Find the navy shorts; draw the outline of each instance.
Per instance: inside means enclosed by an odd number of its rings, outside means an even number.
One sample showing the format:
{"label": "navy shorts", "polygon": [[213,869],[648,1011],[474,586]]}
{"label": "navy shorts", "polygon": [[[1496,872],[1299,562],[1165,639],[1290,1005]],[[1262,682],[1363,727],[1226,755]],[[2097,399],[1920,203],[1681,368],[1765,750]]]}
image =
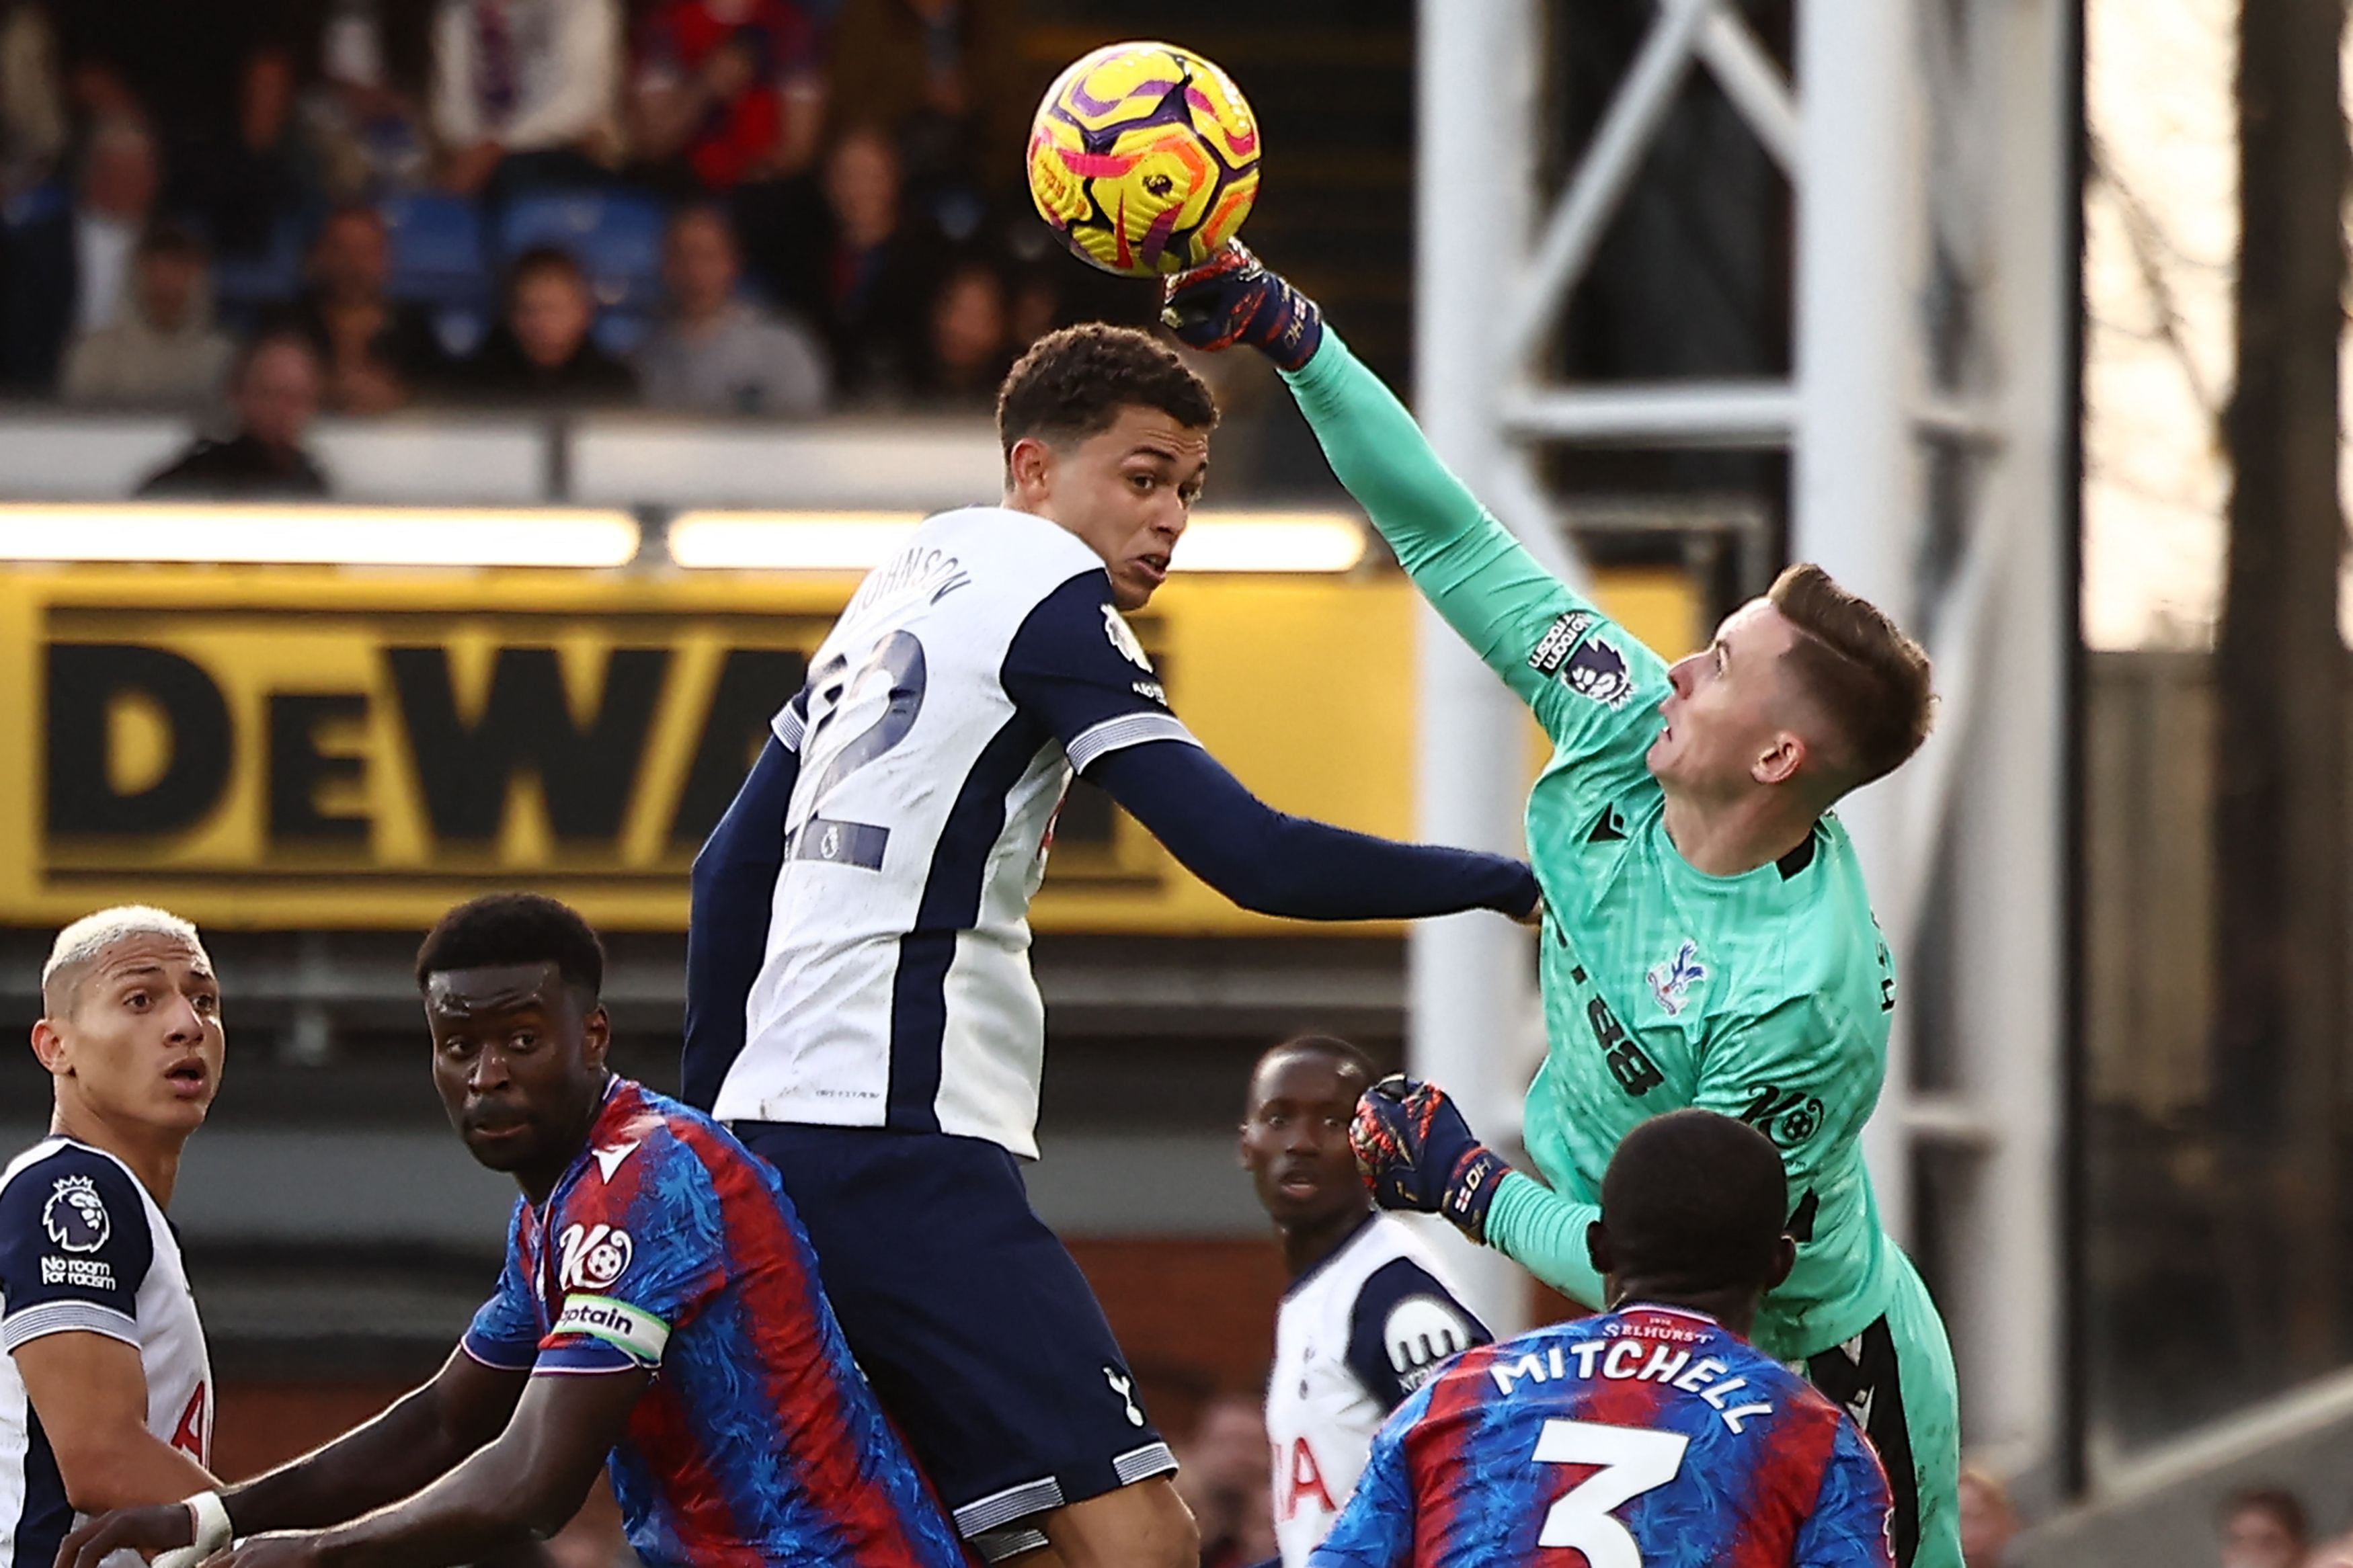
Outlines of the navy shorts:
{"label": "navy shorts", "polygon": [[1144,1411],[1126,1362],[1084,1277],[1057,1237],[1031,1210],[1015,1156],[986,1140],[926,1132],[743,1121],[731,1124],[744,1142],[776,1166],[816,1250],[823,1286],[858,1362],[968,1542],[989,1563],[1047,1544],[1033,1516],[1176,1468],[1172,1453]]}

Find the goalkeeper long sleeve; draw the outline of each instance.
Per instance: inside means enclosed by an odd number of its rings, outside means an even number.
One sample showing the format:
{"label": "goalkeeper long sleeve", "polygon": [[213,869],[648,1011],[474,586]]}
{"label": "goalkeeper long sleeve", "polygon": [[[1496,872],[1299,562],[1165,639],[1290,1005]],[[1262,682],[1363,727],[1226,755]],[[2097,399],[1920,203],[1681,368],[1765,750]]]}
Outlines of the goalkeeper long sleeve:
{"label": "goalkeeper long sleeve", "polygon": [[1486,1219],[1486,1243],[1511,1258],[1546,1285],[1598,1310],[1608,1307],[1602,1279],[1591,1265],[1587,1242],[1588,1228],[1600,1215],[1599,1206],[1566,1198],[1523,1173],[1513,1172],[1499,1184]]}
{"label": "goalkeeper long sleeve", "polygon": [[1571,689],[1554,679],[1557,665],[1530,656],[1544,629],[1581,613],[1589,624],[1599,613],[1568,585],[1549,573],[1444,465],[1408,410],[1328,326],[1319,349],[1302,370],[1283,374],[1336,476],[1363,507],[1416,585],[1453,628],[1555,734],[1576,716],[1563,708]]}

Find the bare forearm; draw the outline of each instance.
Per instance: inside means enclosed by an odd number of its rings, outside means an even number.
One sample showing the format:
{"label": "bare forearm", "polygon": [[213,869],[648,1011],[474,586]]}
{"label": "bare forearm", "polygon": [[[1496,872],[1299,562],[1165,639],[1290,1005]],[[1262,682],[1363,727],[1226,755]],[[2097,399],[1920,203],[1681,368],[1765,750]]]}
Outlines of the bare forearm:
{"label": "bare forearm", "polygon": [[558,1530],[576,1512],[594,1477],[594,1470],[577,1479],[532,1474],[535,1468],[512,1435],[483,1449],[407,1500],[324,1533],[317,1543],[323,1568],[424,1568],[427,1565],[469,1563],[504,1554]]}
{"label": "bare forearm", "polygon": [[56,1455],[69,1500],[78,1512],[94,1515],[112,1509],[173,1502],[217,1485],[212,1475],[193,1458],[142,1429],[85,1452],[63,1449]]}
{"label": "bare forearm", "polygon": [[228,1491],[224,1499],[239,1536],[272,1531],[318,1529],[343,1523],[417,1491],[460,1462],[473,1447],[445,1426],[430,1384],[409,1394],[374,1420],[307,1456]]}

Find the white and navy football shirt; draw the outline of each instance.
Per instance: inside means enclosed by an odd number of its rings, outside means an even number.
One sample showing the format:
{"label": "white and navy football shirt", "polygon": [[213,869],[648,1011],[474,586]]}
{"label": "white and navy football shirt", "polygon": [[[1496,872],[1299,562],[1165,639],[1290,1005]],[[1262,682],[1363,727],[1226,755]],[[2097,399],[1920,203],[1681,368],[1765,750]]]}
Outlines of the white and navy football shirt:
{"label": "white and navy football shirt", "polygon": [[1032,1158],[1044,1039],[1043,1005],[1029,968],[1028,908],[1043,878],[1051,822],[1072,774],[1111,752],[1156,740],[1194,741],[1173,713],[1145,651],[1113,605],[1109,576],[1092,549],[1054,521],[1024,512],[981,506],[930,518],[894,559],[870,574],[815,656],[805,688],[774,720],[776,739],[799,757],[762,968],[746,1001],[744,1046],[728,1070],[713,1107],[720,1119],[894,1128],[981,1137]]}
{"label": "white and navy football shirt", "polygon": [[77,1522],[48,1442],[14,1361],[15,1352],[37,1338],[63,1331],[96,1332],[137,1347],[146,1382],[148,1430],[209,1468],[214,1400],[206,1342],[174,1235],[162,1212],[127,1166],[109,1152],[54,1135],[17,1156],[0,1176],[0,1344],[9,1354],[0,1358],[0,1568],[50,1568],[63,1537]]}
{"label": "white and navy football shirt", "polygon": [[1303,1568],[1345,1507],[1367,1461],[1373,1437],[1391,1413],[1456,1353],[1493,1338],[1446,1279],[1435,1256],[1408,1225],[1387,1214],[1374,1214],[1334,1253],[1292,1283],[1279,1309],[1275,1353],[1266,1402],[1276,1533],[1285,1568]]}

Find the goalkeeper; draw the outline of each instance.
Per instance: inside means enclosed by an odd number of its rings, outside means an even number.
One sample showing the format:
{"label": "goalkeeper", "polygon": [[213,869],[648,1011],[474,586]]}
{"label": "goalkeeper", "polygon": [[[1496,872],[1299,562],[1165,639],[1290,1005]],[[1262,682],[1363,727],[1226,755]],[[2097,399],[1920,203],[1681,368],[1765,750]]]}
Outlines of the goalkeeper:
{"label": "goalkeeper", "polygon": [[1955,1373],[1941,1322],[1912,1264],[1883,1231],[1858,1140],[1883,1081],[1895,981],[1851,842],[1829,807],[1906,761],[1926,734],[1932,705],[1926,656],[1881,613],[1804,564],[1725,619],[1710,646],[1671,667],[1545,570],[1437,460],[1408,412],[1322,323],[1316,305],[1237,246],[1167,285],[1166,320],[1183,340],[1204,349],[1250,342],[1277,363],[1332,464],[1437,610],[1534,711],[1555,748],[1529,799],[1526,837],[1545,900],[1541,969],[1548,1051],[1526,1099],[1525,1143],[1541,1180],[1515,1171],[1478,1142],[1438,1086],[1391,1078],[1363,1097],[1353,1139],[1380,1205],[1438,1213],[1573,1298],[1605,1302],[1585,1244],[1604,1170],[1622,1134],[1658,1112],[1694,1105],[1746,1121],[1779,1147],[1788,1176],[1799,1262],[1757,1314],[1754,1341],[1852,1410],[1880,1451],[1894,1489],[1897,1562],[1926,1568],[1962,1568],[1957,1531],[1958,1433]]}

